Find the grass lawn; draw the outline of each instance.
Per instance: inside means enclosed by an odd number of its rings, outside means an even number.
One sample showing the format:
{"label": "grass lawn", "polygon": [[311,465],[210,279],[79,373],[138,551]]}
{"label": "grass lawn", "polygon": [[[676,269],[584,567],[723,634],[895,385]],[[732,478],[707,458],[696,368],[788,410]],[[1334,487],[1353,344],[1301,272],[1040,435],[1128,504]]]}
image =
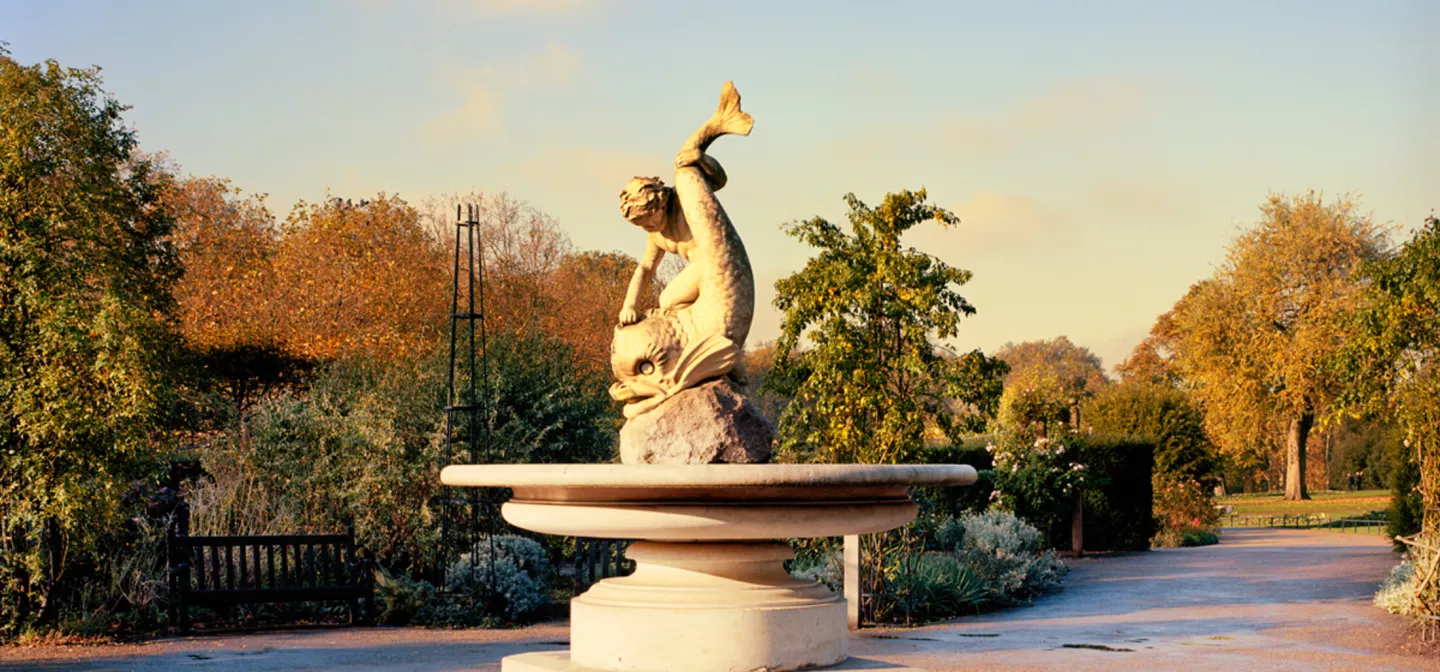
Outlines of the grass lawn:
{"label": "grass lawn", "polygon": [[1326,514],[1332,518],[1360,515],[1387,508],[1391,500],[1391,492],[1387,490],[1367,490],[1363,491],[1312,491],[1310,500],[1294,502],[1282,500],[1283,493],[1243,494],[1217,498],[1216,503],[1220,505],[1231,506],[1235,515],[1285,515],[1308,514],[1313,515]]}

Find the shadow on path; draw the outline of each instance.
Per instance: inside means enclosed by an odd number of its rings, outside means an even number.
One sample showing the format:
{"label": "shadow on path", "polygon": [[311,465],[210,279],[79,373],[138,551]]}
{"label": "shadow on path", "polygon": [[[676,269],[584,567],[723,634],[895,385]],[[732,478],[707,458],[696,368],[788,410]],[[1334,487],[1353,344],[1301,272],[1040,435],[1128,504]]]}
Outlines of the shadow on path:
{"label": "shadow on path", "polygon": [[[1398,652],[1406,637],[1405,622],[1370,605],[1371,594],[1398,559],[1383,537],[1323,531],[1287,530],[1226,530],[1217,546],[1120,555],[1073,562],[1064,592],[1042,598],[1033,605],[919,628],[865,630],[851,638],[852,655],[935,670],[1224,670],[1440,670],[1440,661]],[[501,657],[568,646],[567,624],[555,622],[518,630],[440,630],[384,628],[210,636],[105,647],[51,647],[40,649],[0,649],[0,669],[69,670],[145,670],[206,669],[247,671],[354,670],[498,670]]]}

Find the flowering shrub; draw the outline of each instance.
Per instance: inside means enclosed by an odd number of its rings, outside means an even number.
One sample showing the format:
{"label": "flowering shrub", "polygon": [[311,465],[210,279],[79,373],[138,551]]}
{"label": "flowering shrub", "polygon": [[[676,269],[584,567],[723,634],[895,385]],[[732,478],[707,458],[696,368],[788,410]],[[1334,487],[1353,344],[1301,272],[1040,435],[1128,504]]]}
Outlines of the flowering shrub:
{"label": "flowering shrub", "polygon": [[994,467],[984,473],[994,486],[991,496],[995,508],[1013,513],[1047,529],[1051,520],[1068,519],[1076,490],[1086,485],[1087,469],[1078,459],[1078,452],[1067,447],[1066,442],[1039,437],[1029,441],[1021,434],[1006,433],[999,435],[999,441],[986,445],[994,460]]}
{"label": "flowering shrub", "polygon": [[1045,550],[1043,535],[1040,530],[1008,512],[989,511],[949,520],[940,526],[938,541],[954,552],[963,566],[984,582],[994,601],[1002,603],[1015,602],[1058,590],[1063,576],[1069,569],[1049,550]]}
{"label": "flowering shrub", "polygon": [[[1154,481],[1154,507],[1158,520],[1159,528],[1153,542],[1154,546],[1165,547],[1196,545],[1195,540],[1214,539],[1214,534],[1209,532],[1218,526],[1219,512],[1213,504],[1213,498],[1197,480],[1175,478],[1157,474]],[[1206,532],[1208,536],[1197,533]]]}
{"label": "flowering shrub", "polygon": [[498,535],[491,538],[482,538],[473,547],[471,553],[462,554],[447,570],[447,583],[454,590],[473,593],[481,598],[481,603],[493,608],[496,613],[510,620],[518,620],[548,604],[550,596],[549,575],[549,563],[544,548],[533,540],[515,535]]}

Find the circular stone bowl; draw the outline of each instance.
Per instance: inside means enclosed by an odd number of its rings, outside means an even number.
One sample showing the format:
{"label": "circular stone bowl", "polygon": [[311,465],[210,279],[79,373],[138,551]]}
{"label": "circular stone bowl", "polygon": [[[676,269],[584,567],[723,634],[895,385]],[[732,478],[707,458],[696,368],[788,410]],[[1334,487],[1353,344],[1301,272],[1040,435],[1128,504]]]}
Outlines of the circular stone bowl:
{"label": "circular stone bowl", "polygon": [[815,581],[792,578],[782,564],[794,554],[780,539],[852,535],[884,531],[907,524],[918,512],[906,489],[917,486],[970,485],[978,473],[968,465],[555,465],[457,465],[444,468],[440,478],[446,486],[511,488],[514,496],[501,507],[504,518],[517,527],[554,535],[637,540],[626,551],[636,568],[632,575],[604,579],[571,601],[570,651],[522,653],[502,660],[502,672],[714,672],[787,671],[847,665],[846,601]]}
{"label": "circular stone bowl", "polygon": [[509,487],[514,496],[503,506],[503,516],[517,527],[554,535],[668,541],[719,541],[825,537],[878,532],[906,524],[918,510],[907,494],[908,487],[973,484],[978,474],[969,465],[750,465],[677,465],[555,464],[551,465],[455,465],[444,468],[440,478],[445,485],[467,487]]}

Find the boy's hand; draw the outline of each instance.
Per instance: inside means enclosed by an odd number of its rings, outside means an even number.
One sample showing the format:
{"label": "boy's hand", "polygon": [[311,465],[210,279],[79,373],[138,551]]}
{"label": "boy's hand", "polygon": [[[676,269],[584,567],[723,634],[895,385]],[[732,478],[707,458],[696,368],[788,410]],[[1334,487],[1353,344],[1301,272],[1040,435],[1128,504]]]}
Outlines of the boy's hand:
{"label": "boy's hand", "polygon": [[677,169],[700,163],[703,153],[698,149],[690,149],[679,152],[675,160],[675,166]]}

